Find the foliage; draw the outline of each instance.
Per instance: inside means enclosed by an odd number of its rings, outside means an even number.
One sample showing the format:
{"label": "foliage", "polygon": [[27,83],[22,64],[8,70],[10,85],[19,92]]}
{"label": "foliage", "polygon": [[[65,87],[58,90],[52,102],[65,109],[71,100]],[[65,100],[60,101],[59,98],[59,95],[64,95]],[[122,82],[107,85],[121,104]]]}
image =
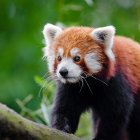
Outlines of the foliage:
{"label": "foliage", "polygon": [[[22,114],[22,115],[41,123],[50,124],[49,120],[50,112],[52,105],[54,95],[55,85],[48,79],[42,78],[45,73],[46,73],[45,77],[48,77],[47,67],[42,58],[43,37],[41,32],[45,23],[48,22],[55,24],[63,24],[66,26],[78,25],[98,27],[113,24],[116,28],[117,34],[128,36],[140,42],[139,34],[140,35],[140,0],[106,0],[108,1],[100,0],[70,0],[72,1],[64,0],[20,0],[0,0],[0,10],[1,8],[0,17],[1,20],[0,25],[0,82],[0,101],[6,104]],[[91,133],[91,129],[89,125],[89,121],[90,115],[84,114],[82,118],[77,135],[83,137]]]}

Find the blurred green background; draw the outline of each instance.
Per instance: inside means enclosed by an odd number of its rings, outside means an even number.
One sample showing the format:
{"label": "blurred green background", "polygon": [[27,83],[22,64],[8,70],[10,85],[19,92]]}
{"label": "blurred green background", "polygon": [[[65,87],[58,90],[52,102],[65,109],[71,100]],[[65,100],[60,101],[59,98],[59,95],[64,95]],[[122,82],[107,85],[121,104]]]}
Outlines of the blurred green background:
{"label": "blurred green background", "polygon": [[[44,24],[48,23],[58,24],[62,24],[66,26],[78,25],[98,27],[113,24],[116,28],[117,34],[127,36],[132,38],[140,42],[140,0],[72,0],[1,0],[0,3],[0,102],[4,103],[15,110],[19,112],[23,115],[38,122],[49,124],[49,116],[52,105],[52,99],[54,95],[52,92],[54,92],[54,84],[49,80],[44,80],[48,75],[46,63],[43,61],[42,57],[43,37],[41,32],[43,28]],[[89,126],[89,121],[90,115],[84,114],[82,122],[79,130],[76,135],[87,138],[92,130]]]}

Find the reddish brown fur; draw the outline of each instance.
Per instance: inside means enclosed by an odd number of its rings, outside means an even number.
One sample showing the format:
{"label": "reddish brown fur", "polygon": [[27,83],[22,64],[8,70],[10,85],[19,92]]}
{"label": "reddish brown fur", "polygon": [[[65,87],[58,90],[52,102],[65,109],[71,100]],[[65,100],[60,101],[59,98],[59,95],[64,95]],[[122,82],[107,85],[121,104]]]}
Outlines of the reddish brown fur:
{"label": "reddish brown fur", "polygon": [[82,69],[88,73],[90,73],[90,72],[85,63],[84,60],[85,55],[89,53],[94,52],[98,53],[98,57],[100,58],[102,64],[106,64],[107,62],[107,57],[105,55],[103,50],[101,46],[100,46],[91,38],[90,34],[93,29],[92,28],[78,27],[72,27],[65,30],[64,31],[58,38],[56,38],[54,45],[54,51],[57,53],[58,48],[63,48],[64,50],[64,57],[71,57],[70,52],[71,49],[77,47],[75,48],[80,48],[80,55],[82,59],[81,60],[79,64],[82,68]]}
{"label": "reddish brown fur", "polygon": [[[98,57],[100,58],[102,66],[103,65],[109,65],[108,70],[108,74],[111,76],[116,73],[113,72],[116,71],[119,69],[121,70],[124,75],[125,79],[129,82],[133,90],[136,92],[140,89],[140,45],[130,39],[124,37],[120,37],[116,36],[114,40],[114,44],[113,51],[115,55],[115,63],[109,60],[108,59],[104,52],[104,46],[100,44],[93,40],[89,34],[93,31],[93,28],[77,27],[72,27],[63,31],[63,33],[59,36],[58,36],[54,42],[54,50],[57,51],[59,47],[64,48],[64,57],[71,57],[70,54],[70,50],[75,47],[78,48],[80,48],[80,54],[82,58],[84,58],[87,53],[94,52],[98,53]],[[79,64],[83,69],[89,73],[90,72],[85,63],[83,59],[82,59],[80,63]],[[54,64],[57,65],[58,61]]]}
{"label": "reddish brown fur", "polygon": [[132,88],[135,92],[139,91],[140,89],[140,44],[137,43],[130,39],[123,37],[115,37],[114,44],[114,52],[116,57],[117,67],[119,66],[124,75],[126,79],[127,80],[129,81]]}

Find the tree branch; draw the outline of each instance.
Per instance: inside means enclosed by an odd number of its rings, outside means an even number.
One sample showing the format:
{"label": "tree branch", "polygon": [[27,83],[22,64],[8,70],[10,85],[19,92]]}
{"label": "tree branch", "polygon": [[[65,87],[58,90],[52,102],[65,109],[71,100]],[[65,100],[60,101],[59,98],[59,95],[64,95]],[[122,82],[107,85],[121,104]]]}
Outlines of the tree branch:
{"label": "tree branch", "polygon": [[75,136],[71,134],[64,133],[60,131],[50,128],[46,127],[45,125],[39,124],[36,123],[24,118],[18,114],[14,111],[10,109],[6,106],[2,104],[0,104],[0,140],[81,140]]}

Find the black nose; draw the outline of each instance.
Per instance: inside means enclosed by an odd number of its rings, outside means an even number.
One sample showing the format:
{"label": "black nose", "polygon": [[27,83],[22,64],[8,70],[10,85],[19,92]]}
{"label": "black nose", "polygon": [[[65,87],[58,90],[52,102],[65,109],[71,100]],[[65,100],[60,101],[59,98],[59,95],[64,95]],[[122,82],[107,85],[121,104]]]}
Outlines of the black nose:
{"label": "black nose", "polygon": [[66,68],[62,67],[59,72],[62,77],[66,77],[68,73],[68,70]]}

